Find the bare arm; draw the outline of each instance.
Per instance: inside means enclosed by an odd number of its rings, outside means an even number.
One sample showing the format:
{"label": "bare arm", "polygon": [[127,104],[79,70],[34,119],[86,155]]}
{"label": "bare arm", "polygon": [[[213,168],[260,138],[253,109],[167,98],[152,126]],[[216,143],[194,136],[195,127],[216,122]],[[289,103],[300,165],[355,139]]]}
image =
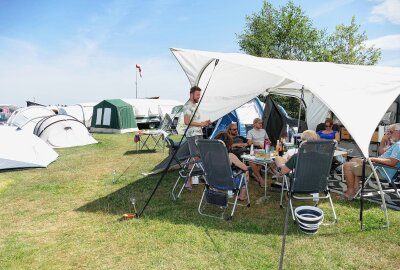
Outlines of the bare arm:
{"label": "bare arm", "polygon": [[379,145],[378,151],[379,155],[382,155],[390,146],[390,135],[386,133],[382,138],[382,139]]}
{"label": "bare arm", "polygon": [[340,137],[339,132],[336,132],[335,135],[335,139],[338,143],[340,141]]}
{"label": "bare arm", "polygon": [[283,157],[278,156],[276,157],[275,158],[275,163],[278,168],[282,168],[280,170],[280,175],[282,175],[286,174],[291,171],[285,164],[287,161],[288,160]]}
{"label": "bare arm", "polygon": [[209,126],[207,125],[211,124],[211,121],[210,120],[198,122],[199,121],[193,121],[190,123],[190,121],[191,117],[188,115],[184,115],[184,123],[185,125],[189,125],[189,122],[190,124],[190,126],[199,127],[204,127]]}
{"label": "bare arm", "polygon": [[372,160],[370,161],[377,163],[385,165],[392,167],[393,167],[397,164],[398,160],[394,158],[378,158],[380,157],[376,158],[374,157],[369,159]]}

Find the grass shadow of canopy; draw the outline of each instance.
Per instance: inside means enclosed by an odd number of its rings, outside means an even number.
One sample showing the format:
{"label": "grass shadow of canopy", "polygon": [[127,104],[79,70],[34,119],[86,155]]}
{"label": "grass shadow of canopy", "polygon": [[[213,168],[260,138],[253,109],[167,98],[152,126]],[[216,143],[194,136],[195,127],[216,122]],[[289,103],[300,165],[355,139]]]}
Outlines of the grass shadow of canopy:
{"label": "grass shadow of canopy", "polygon": [[[271,198],[269,204],[264,204],[256,205],[255,202],[257,198],[262,196],[263,191],[253,183],[250,184],[253,191],[251,207],[240,207],[237,212],[233,222],[203,217],[197,214],[197,210],[198,204],[203,190],[203,186],[199,185],[194,188],[193,192],[189,193],[184,192],[181,198],[174,202],[169,195],[177,176],[177,172],[169,172],[164,179],[144,213],[144,218],[160,220],[175,224],[187,224],[220,230],[258,234],[270,234],[281,235],[282,231],[285,211],[279,208],[279,193],[273,194],[274,198]],[[97,213],[101,212],[106,214],[115,215],[119,218],[125,213],[134,211],[130,201],[132,195],[136,198],[136,210],[140,211],[149,197],[156,183],[159,179],[160,175],[154,176],[146,176],[119,189],[103,197],[99,198],[80,207],[74,210],[76,211]],[[297,232],[297,226],[291,226],[289,233]]]}

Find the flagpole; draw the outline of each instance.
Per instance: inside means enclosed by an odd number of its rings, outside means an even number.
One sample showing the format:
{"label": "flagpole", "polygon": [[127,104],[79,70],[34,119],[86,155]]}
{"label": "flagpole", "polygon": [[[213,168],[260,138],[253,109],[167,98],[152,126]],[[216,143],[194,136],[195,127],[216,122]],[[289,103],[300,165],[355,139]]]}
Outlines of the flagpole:
{"label": "flagpole", "polygon": [[136,83],[135,81],[136,88],[136,100],[137,98],[137,76],[138,70],[137,72],[137,68],[135,65],[136,75]]}

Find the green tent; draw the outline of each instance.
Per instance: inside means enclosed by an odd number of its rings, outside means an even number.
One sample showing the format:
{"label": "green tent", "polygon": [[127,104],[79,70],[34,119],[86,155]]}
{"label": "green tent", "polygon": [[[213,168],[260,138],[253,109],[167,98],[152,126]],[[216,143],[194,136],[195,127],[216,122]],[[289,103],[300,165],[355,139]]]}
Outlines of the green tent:
{"label": "green tent", "polygon": [[104,100],[93,107],[93,113],[91,125],[91,131],[95,132],[108,133],[123,133],[137,131],[138,129],[133,108],[132,105],[125,102],[120,99],[111,99],[109,100]]}

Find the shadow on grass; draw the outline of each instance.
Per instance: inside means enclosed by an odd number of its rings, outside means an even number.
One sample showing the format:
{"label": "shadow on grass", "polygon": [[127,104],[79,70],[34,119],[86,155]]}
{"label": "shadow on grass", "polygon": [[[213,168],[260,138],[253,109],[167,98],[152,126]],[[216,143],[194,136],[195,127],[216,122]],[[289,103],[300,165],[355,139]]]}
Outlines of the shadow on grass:
{"label": "shadow on grass", "polygon": [[[251,207],[241,206],[236,209],[232,222],[201,216],[198,214],[197,209],[203,190],[203,185],[197,185],[191,193],[184,191],[181,196],[177,201],[172,201],[170,193],[177,176],[177,172],[169,172],[161,183],[153,198],[144,212],[142,218],[161,220],[175,224],[188,224],[211,229],[259,234],[269,234],[282,235],[285,211],[279,207],[279,193],[270,193],[271,198],[266,203],[257,205],[255,203],[257,199],[262,196],[263,190],[254,183],[250,182]],[[134,211],[129,199],[134,196],[136,200],[136,206],[139,213],[146,202],[161,176],[156,174],[155,176],[146,176],[119,189],[114,192],[80,207],[75,211],[88,212],[101,212],[120,217],[125,213]],[[299,233],[296,226],[289,225],[288,233]],[[226,218],[229,214],[230,207],[225,213]],[[289,219],[289,224],[293,222]]]}
{"label": "shadow on grass", "polygon": [[133,155],[142,154],[155,153],[158,151],[155,149],[145,149],[143,150],[130,150],[125,152],[124,155]]}

